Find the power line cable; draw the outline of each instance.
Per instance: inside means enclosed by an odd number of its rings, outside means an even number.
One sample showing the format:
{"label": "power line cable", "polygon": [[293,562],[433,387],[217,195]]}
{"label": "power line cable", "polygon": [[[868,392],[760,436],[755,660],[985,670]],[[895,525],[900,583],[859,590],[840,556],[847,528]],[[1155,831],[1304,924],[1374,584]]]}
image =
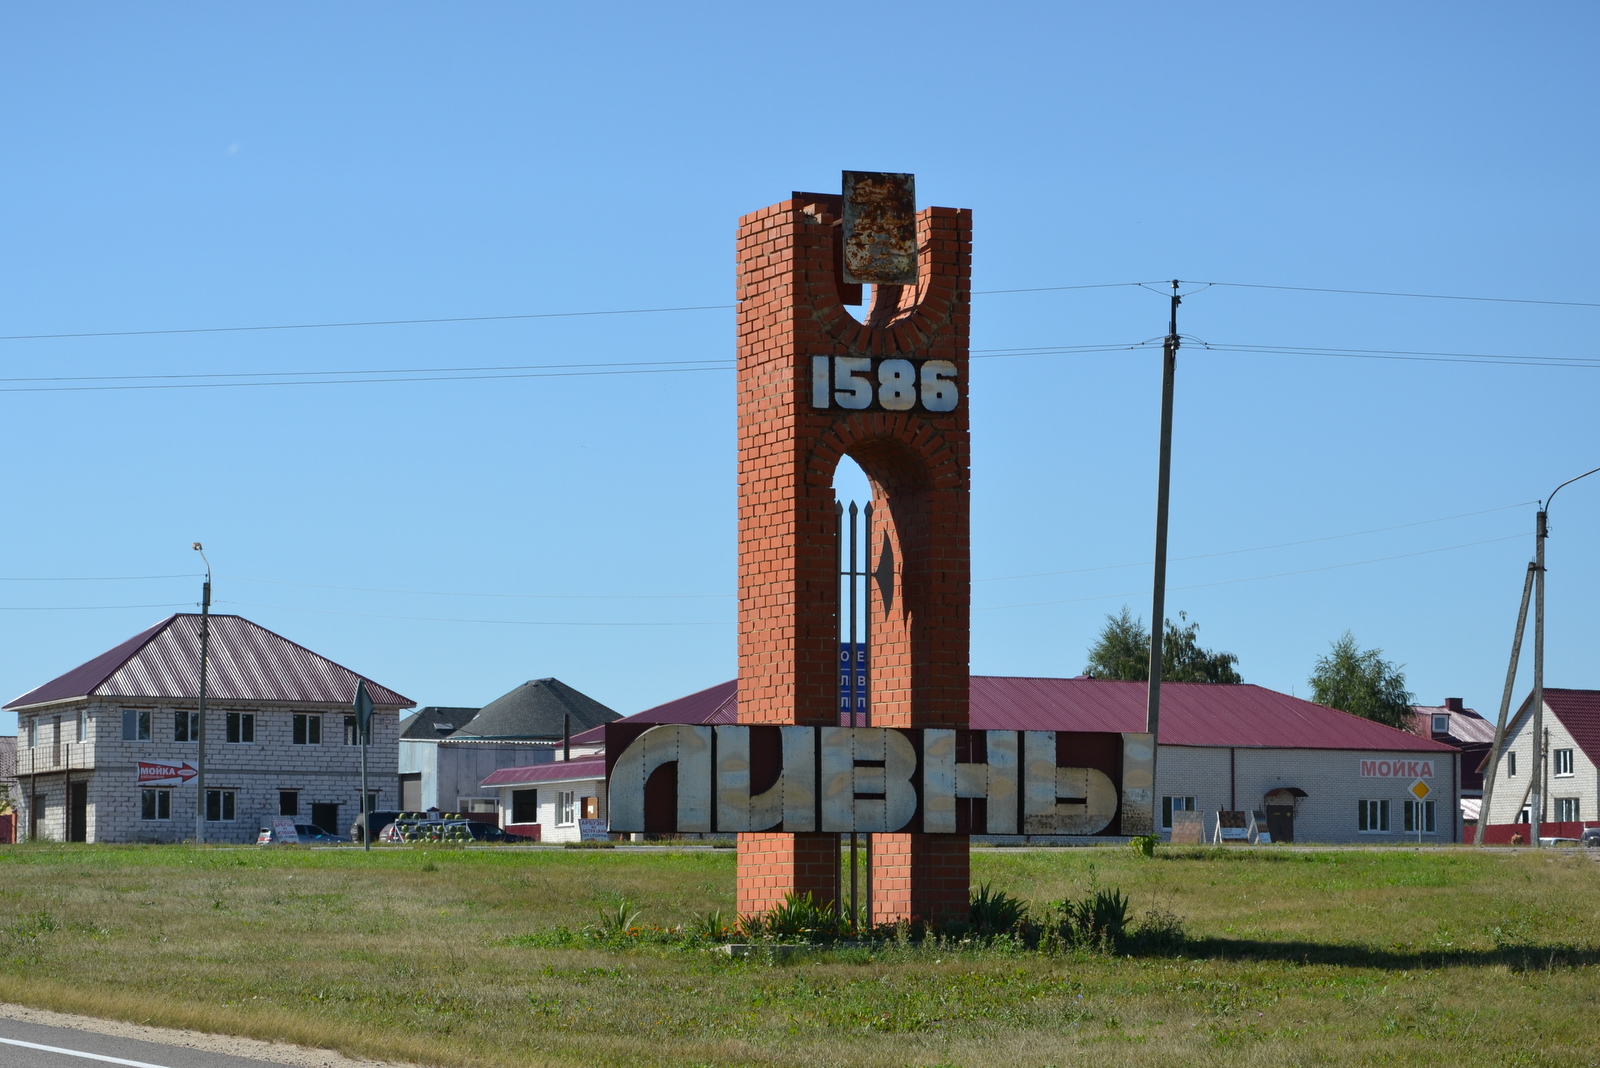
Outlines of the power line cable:
{"label": "power line cable", "polygon": [[403,319],[177,328],[36,334],[0,336],[0,341],[19,341],[228,333],[283,331],[441,324],[656,314],[733,309],[736,305],[712,305],[560,312],[530,313]]}
{"label": "power line cable", "polygon": [[[1285,572],[1168,588],[1172,590],[1192,590],[1301,575],[1404,559],[1490,544],[1527,537],[1521,533],[1496,538],[1397,555]],[[992,606],[974,607],[972,611],[992,611],[1006,609],[1078,603],[1089,601],[1141,596],[1149,591],[1138,591],[1131,593],[1097,595],[1088,597]]]}
{"label": "power line cable", "polygon": [[[1386,532],[1489,514],[1539,503],[1535,501],[1525,501],[1514,504],[1449,516],[1342,534],[1324,536],[1282,543],[1173,558],[1174,562],[1189,561],[1284,548]],[[1096,567],[973,579],[974,582],[1006,581],[1149,566],[1152,561],[1116,565],[1102,565]]]}
{"label": "power line cable", "polygon": [[1257,345],[1210,342],[1194,337],[1185,337],[1188,341],[1209,351],[1300,356],[1306,355],[1345,358],[1516,366],[1561,367],[1580,369],[1600,368],[1600,358],[1584,357],[1559,357],[1542,355],[1466,353],[1407,350],[1353,349],[1275,345]]}
{"label": "power line cable", "polygon": [[[0,335],[0,342],[286,331],[362,328],[639,315],[734,310],[737,304],[719,304],[622,309],[416,318],[222,326]],[[1219,281],[1195,281],[1190,283],[1204,288],[1221,287],[1298,292],[1585,308],[1600,308],[1600,302],[1478,296],[1396,291],[1382,291]],[[972,296],[1004,295],[1125,288],[1146,288],[1169,283],[1162,281],[1102,283],[981,290],[971,291]]]}
{"label": "power line cable", "polygon": [[0,576],[0,582],[90,582],[113,581],[136,581],[178,579],[199,579],[201,575],[190,573],[186,574],[132,576],[100,576],[78,577],[42,576],[35,577],[25,576]]}
{"label": "power line cable", "polygon": [[1349,295],[1374,296],[1476,302],[1594,308],[1600,308],[1600,302],[1565,301],[1559,300],[1474,296],[1396,291],[1379,291],[1216,281],[1203,283],[1210,286]]}
{"label": "power line cable", "polygon": [[69,611],[133,609],[194,607],[194,601],[173,603],[120,605],[78,606],[0,606],[0,611],[16,612],[21,611]]}
{"label": "power line cable", "polygon": [[237,581],[339,591],[470,598],[577,600],[688,600],[731,599],[735,594],[673,595],[652,594],[600,595],[490,593],[462,593],[458,592],[357,587],[254,578],[242,576],[220,574],[216,577]]}
{"label": "power line cable", "polygon": [[[369,378],[340,378],[252,381],[191,381],[120,385],[39,386],[22,387],[0,386],[0,393],[139,391],[185,389],[319,386],[458,381],[476,381],[556,378],[623,376],[654,374],[672,374],[730,370],[733,364],[712,365],[706,360],[707,366],[672,367],[648,367],[632,369],[592,371],[546,371],[515,373],[422,375],[405,377]],[[212,378],[217,376],[205,375],[199,377]]]}
{"label": "power line cable", "polygon": [[736,621],[675,622],[588,622],[485,619],[450,617],[435,617],[366,613],[272,605],[238,601],[219,601],[215,603],[247,607],[353,617],[456,623],[491,624],[526,626],[587,627],[676,627],[733,626]]}

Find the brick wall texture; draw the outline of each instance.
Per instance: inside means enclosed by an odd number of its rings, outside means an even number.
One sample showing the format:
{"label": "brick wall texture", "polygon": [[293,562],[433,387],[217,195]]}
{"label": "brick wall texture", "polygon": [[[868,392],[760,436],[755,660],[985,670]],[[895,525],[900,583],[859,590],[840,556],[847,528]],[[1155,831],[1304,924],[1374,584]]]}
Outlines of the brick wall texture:
{"label": "brick wall texture", "polygon": [[[841,236],[839,197],[800,194],[740,219],[738,235],[738,329],[739,717],[750,724],[837,724],[839,623],[834,472],[842,456],[852,456],[872,482],[875,566],[886,536],[898,565],[890,606],[872,589],[872,726],[967,727],[970,586],[968,370],[971,245],[971,212],[933,206],[918,214],[919,278],[916,286],[875,288],[872,309],[860,320],[845,308],[837,252]],[[874,918],[881,921],[965,911],[968,893],[968,853],[964,836],[874,835]],[[950,360],[961,399],[951,410],[813,407],[813,356]],[[837,840],[832,834],[740,834],[737,906],[742,915],[765,909],[795,890],[831,901],[837,892]]]}
{"label": "brick wall texture", "polygon": [[[137,763],[195,764],[197,745],[175,740],[175,712],[195,705],[153,701],[114,703],[92,699],[39,715],[38,746],[19,748],[21,835],[32,832],[41,840],[66,840],[69,785],[88,783],[84,827],[88,842],[173,842],[193,839],[199,798],[196,780],[153,782],[148,787],[170,790],[168,819],[144,819]],[[345,706],[303,705],[279,707],[207,702],[206,789],[235,792],[234,820],[207,822],[206,841],[216,843],[251,843],[279,812],[280,791],[298,791],[299,822],[309,824],[312,804],[338,804],[338,832],[344,834],[360,810],[360,747],[345,745]],[[375,712],[368,756],[368,788],[378,795],[377,809],[390,809],[398,805],[398,715],[392,710]],[[140,707],[151,712],[150,740],[123,741],[122,711]],[[293,744],[293,715],[321,714],[321,744]],[[254,715],[254,742],[227,743],[227,713],[244,711]],[[82,711],[85,737],[78,739],[76,722]]]}

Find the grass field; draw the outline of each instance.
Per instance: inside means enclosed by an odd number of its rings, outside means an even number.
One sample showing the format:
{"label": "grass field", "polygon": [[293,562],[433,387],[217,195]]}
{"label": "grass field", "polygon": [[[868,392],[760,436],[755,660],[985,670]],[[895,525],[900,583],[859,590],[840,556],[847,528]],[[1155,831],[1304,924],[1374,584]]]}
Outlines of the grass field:
{"label": "grass field", "polygon": [[1180,956],[1135,958],[927,946],[871,952],[847,949],[790,963],[736,962],[692,947],[538,948],[550,930],[593,923],[598,909],[626,897],[643,909],[642,921],[673,925],[717,907],[731,912],[734,856],[728,851],[593,851],[198,849],[184,847],[25,846],[0,848],[0,1000],[63,1011],[326,1046],[348,1053],[442,1065],[1095,1065],[1587,1065],[1600,1063],[1600,865],[1579,852],[1248,849],[1161,851],[1150,861],[1120,849],[974,851],[973,876],[1040,904],[1097,885],[1122,887],[1138,911],[1161,905],[1183,915],[1191,938]]}

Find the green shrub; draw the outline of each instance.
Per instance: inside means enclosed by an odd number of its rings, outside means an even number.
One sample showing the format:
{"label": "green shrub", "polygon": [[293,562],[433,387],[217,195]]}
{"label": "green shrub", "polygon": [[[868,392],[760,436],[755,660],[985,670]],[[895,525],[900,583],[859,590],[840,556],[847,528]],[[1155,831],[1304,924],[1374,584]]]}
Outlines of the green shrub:
{"label": "green shrub", "polygon": [[839,939],[848,928],[847,918],[835,914],[833,902],[819,902],[808,892],[802,894],[788,893],[782,903],[754,916],[741,917],[737,927],[746,938],[779,942],[830,943]]}
{"label": "green shrub", "polygon": [[1147,858],[1153,857],[1155,849],[1160,841],[1159,836],[1154,834],[1136,836],[1130,839],[1129,846],[1137,855]]}
{"label": "green shrub", "polygon": [[991,889],[990,884],[984,883],[973,893],[970,900],[968,921],[973,933],[985,938],[1016,933],[1026,923],[1027,911],[1024,903],[1003,891]]}
{"label": "green shrub", "polygon": [[1081,899],[1065,899],[1051,906],[1050,917],[1041,946],[1047,949],[1077,948],[1100,952],[1114,952],[1121,948],[1127,932],[1130,900],[1116,888],[1104,889],[1094,889]]}

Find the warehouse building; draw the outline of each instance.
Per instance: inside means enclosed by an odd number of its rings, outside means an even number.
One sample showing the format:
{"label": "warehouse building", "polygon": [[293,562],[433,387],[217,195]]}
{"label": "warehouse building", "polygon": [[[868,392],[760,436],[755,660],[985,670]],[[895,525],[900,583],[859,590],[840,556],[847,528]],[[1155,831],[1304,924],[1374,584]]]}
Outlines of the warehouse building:
{"label": "warehouse building", "polygon": [[[1257,686],[1164,683],[1156,781],[1161,832],[1168,837],[1184,811],[1200,812],[1211,829],[1218,810],[1259,812],[1275,841],[1332,842],[1460,841],[1460,758],[1453,746]],[[1146,684],[1111,680],[972,676],[969,720],[973,729],[1137,733],[1144,729]],[[502,821],[543,819],[546,810],[563,814],[553,794],[592,796],[595,812],[604,812],[603,750],[604,728],[574,736],[574,768],[505,769],[484,785],[499,791]],[[724,724],[737,723],[737,687],[732,680],[632,716],[621,722]],[[1413,792],[1419,782],[1425,787],[1422,801]]]}
{"label": "warehouse building", "polygon": [[[352,706],[360,675],[237,615],[212,615],[209,620],[205,797],[197,785],[201,616],[179,613],[4,706],[19,716],[17,774],[21,788],[21,838],[89,842],[167,842],[194,838],[199,805],[205,805],[206,841],[251,842],[276,817],[292,817],[336,834],[360,813],[361,758]],[[397,802],[396,760],[398,711],[414,702],[366,678],[374,709],[369,750],[369,785],[374,809],[393,809]]]}

